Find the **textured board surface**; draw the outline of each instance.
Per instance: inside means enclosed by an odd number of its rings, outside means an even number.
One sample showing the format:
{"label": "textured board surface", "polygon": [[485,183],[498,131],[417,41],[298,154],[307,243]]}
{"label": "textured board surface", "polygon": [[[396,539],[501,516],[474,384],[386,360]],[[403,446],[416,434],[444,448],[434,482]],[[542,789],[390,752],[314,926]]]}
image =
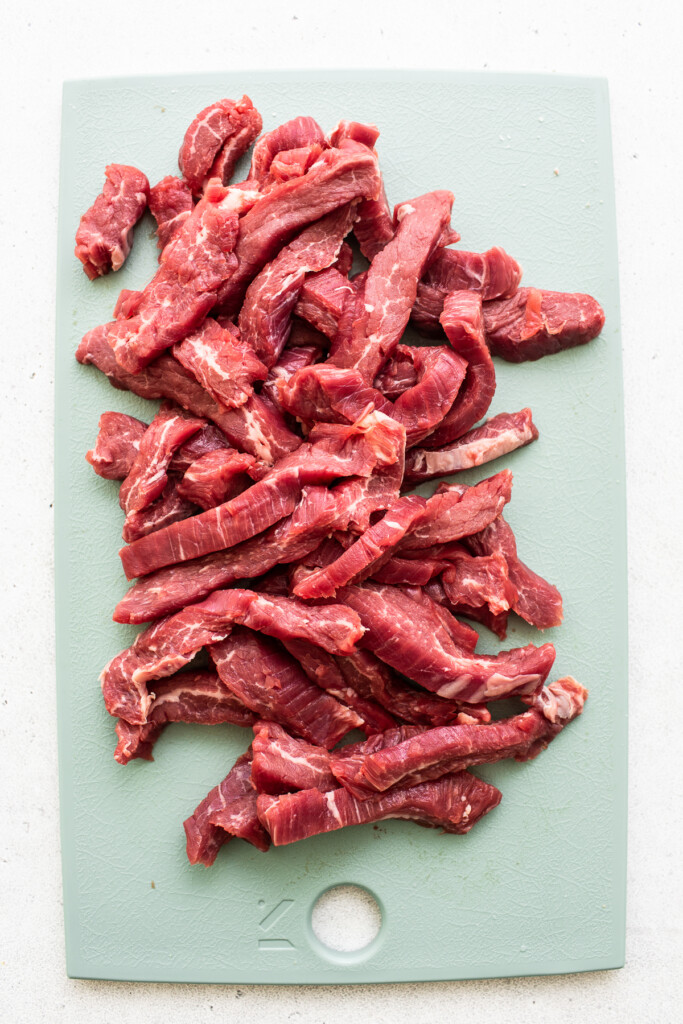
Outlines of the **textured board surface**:
{"label": "textured board surface", "polygon": [[[406,72],[259,73],[68,82],[64,93],[58,270],[56,462],[57,681],[67,972],[74,977],[138,980],[261,983],[329,983],[451,979],[580,971],[623,965],[626,796],[626,578],[623,425],[616,240],[607,89],[603,80],[536,76]],[[503,790],[503,803],[465,837],[447,836],[400,821],[353,828],[262,854],[241,842],[230,843],[211,870],[188,866],[181,823],[248,744],[248,733],[233,726],[171,726],[155,748],[155,762],[114,763],[114,729],[101,701],[97,676],[108,659],[129,643],[137,630],[112,623],[111,609],[127,588],[117,555],[122,521],[115,484],[96,477],[83,458],[95,440],[99,413],[112,408],[150,419],[155,406],[112,388],[98,370],[78,366],[72,355],[84,331],[110,318],[119,289],[141,287],[154,271],[156,251],[149,214],[137,227],[134,249],[122,271],[90,284],[72,252],[79,217],[100,189],[107,162],[135,163],[154,181],[176,170],[177,150],[188,122],[208,101],[247,92],[263,114],[265,130],[298,113],[312,114],[327,130],[343,117],[377,122],[382,132],[378,147],[391,203],[434,188],[450,188],[456,195],[453,218],[465,248],[480,250],[499,243],[522,262],[526,285],[592,293],[603,303],[608,321],[600,339],[588,346],[519,367],[497,361],[498,386],[490,414],[532,406],[540,441],[464,478],[471,483],[506,465],[514,472],[513,498],[508,510],[523,558],[562,589],[566,624],[543,635],[516,619],[506,645],[554,640],[558,654],[553,678],[570,672],[591,690],[585,712],[534,763],[504,763],[475,770]],[[317,943],[310,926],[310,907],[325,889],[347,882],[373,892],[383,912],[383,927],[372,945],[355,954],[334,953]],[[479,648],[498,650],[498,642],[483,630]]]}

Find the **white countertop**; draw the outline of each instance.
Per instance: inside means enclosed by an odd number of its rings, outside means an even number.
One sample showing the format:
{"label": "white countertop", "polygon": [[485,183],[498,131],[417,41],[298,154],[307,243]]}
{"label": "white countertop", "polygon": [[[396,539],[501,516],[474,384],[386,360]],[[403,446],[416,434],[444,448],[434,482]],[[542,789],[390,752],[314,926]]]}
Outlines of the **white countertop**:
{"label": "white countertop", "polygon": [[[682,895],[681,851],[683,791],[680,755],[681,683],[674,639],[678,635],[683,563],[680,527],[683,351],[680,304],[681,254],[682,75],[678,42],[683,35],[683,14],[675,5],[577,0],[561,8],[539,0],[411,3],[395,1],[209,3],[195,7],[175,0],[59,5],[36,0],[28,7],[12,0],[0,17],[0,99],[4,132],[0,232],[3,261],[3,441],[2,536],[3,670],[0,680],[0,748],[3,758],[0,810],[0,1016],[14,1024],[41,1021],[171,1024],[176,1021],[313,1022],[460,1020],[479,1022],[674,1022],[681,1014]],[[329,988],[141,985],[67,980],[65,975],[59,850],[53,645],[52,454],[54,292],[61,85],[64,78],[267,67],[425,67],[606,75],[610,81],[619,233],[626,408],[630,610],[630,801],[627,965],[622,971],[532,979]]]}

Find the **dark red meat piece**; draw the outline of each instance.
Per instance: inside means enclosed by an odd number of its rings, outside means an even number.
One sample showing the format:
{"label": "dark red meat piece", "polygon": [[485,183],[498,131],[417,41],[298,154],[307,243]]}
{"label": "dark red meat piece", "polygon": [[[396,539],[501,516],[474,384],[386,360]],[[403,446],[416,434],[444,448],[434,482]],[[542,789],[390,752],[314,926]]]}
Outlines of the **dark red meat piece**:
{"label": "dark red meat piece", "polygon": [[362,306],[356,312],[349,339],[339,335],[332,341],[331,360],[335,365],[359,369],[367,383],[372,383],[378,371],[397,346],[407,324],[415,299],[418,282],[434,251],[449,220],[453,199],[452,192],[442,191],[427,194],[397,206],[395,216],[397,226],[395,236],[374,259],[365,279]]}
{"label": "dark red meat piece", "polygon": [[511,496],[512,475],[508,469],[503,471],[471,487],[463,484],[440,484],[433,496],[429,498],[421,520],[417,521],[401,545],[402,551],[428,547],[434,544],[450,542],[477,532],[496,519]]}
{"label": "dark red meat piece", "polygon": [[266,532],[230,549],[157,571],[138,581],[116,607],[114,614],[115,622],[141,623],[172,613],[203,598],[213,591],[242,579],[259,577],[279,563],[285,563],[302,557],[317,546],[321,537],[330,530],[338,515],[337,503],[332,493],[323,487],[313,486],[304,489],[293,513]]}
{"label": "dark red meat piece", "polygon": [[230,446],[223,432],[213,424],[208,424],[195,434],[189,440],[179,447],[174,455],[169,468],[171,472],[183,475],[190,467],[194,463],[208,453],[220,450],[229,450]]}
{"label": "dark red meat piece", "polygon": [[510,578],[517,590],[517,596],[512,606],[515,612],[531,624],[543,629],[560,625],[563,619],[562,596],[556,588],[526,566],[518,557],[515,536],[509,524],[500,516],[487,527],[475,535],[467,538],[467,545],[475,554],[500,555],[507,561]]}
{"label": "dark red meat piece", "polygon": [[442,581],[445,593],[451,605],[466,605],[472,607],[487,605],[493,614],[509,611],[517,596],[517,589],[510,580],[507,561],[500,554],[473,556],[464,550],[460,552],[452,552],[449,557],[450,566],[442,573]]}
{"label": "dark red meat piece", "polygon": [[605,319],[604,312],[596,300],[589,295],[564,293],[523,288],[507,299],[500,299],[484,304],[484,325],[487,343],[492,353],[511,362],[520,362],[532,360],[589,342],[601,332]]}
{"label": "dark red meat piece", "polygon": [[111,163],[105,170],[105,185],[93,204],[81,218],[76,234],[75,254],[82,263],[86,274],[92,281],[112,270],[117,271],[123,265],[132,245],[134,227],[146,209],[149,192],[149,182],[145,175],[135,167]]}
{"label": "dark red meat piece", "polygon": [[350,230],[356,216],[353,204],[347,204],[307,227],[277,254],[254,279],[248,287],[239,317],[239,325],[244,341],[252,348],[269,369],[276,363],[286,343],[291,326],[291,318],[307,273],[317,272],[328,268],[337,257],[344,238]]}
{"label": "dark red meat piece", "polygon": [[178,487],[179,495],[206,510],[228,501],[244,491],[251,483],[248,473],[253,472],[256,461],[253,456],[230,449],[222,448],[207,453],[194,462],[188,469]]}
{"label": "dark red meat piece", "polygon": [[183,497],[179,492],[180,481],[177,476],[171,475],[159,497],[141,510],[127,513],[122,531],[122,539],[127,543],[131,543],[167,526],[182,521],[197,513],[198,509],[197,505]]}
{"label": "dark red meat piece", "polygon": [[320,348],[315,345],[303,345],[295,347],[287,347],[281,354],[277,362],[271,369],[267,380],[262,387],[261,394],[265,394],[268,398],[280,411],[284,412],[281,404],[278,381],[288,381],[296,371],[313,364],[320,356]]}
{"label": "dark red meat piece", "polygon": [[326,793],[312,789],[276,796],[262,794],[256,799],[259,819],[268,831],[275,846],[283,845],[315,835],[348,826],[395,818],[412,820],[426,827],[440,828],[446,832],[463,834],[500,802],[501,794],[496,788],[464,771],[438,780],[411,787],[400,788],[362,800],[356,798],[343,787]]}
{"label": "dark red meat piece", "polygon": [[414,360],[414,356],[417,349],[406,345],[399,345],[394,353],[377,375],[374,382],[374,387],[381,391],[387,399],[394,401],[406,391],[417,384],[418,378]]}
{"label": "dark red meat piece", "polygon": [[166,725],[171,722],[179,722],[212,725],[226,723],[247,727],[255,721],[255,715],[236,696],[227,689],[215,672],[202,670],[181,672],[165,682],[156,683],[152,702],[145,725],[133,725],[120,719],[116,727],[119,740],[114,757],[122,765],[135,758],[153,760],[152,751],[154,743]]}
{"label": "dark red meat piece", "polygon": [[[235,836],[245,839],[262,851],[266,851],[270,844],[269,836],[260,824],[256,811],[256,793],[251,781],[251,747],[247,752],[239,757],[226,778],[205,797],[184,824],[187,843],[187,855],[191,864],[203,863],[207,868],[213,864],[220,848]],[[215,825],[213,818],[221,822]]]}
{"label": "dark red meat piece", "polygon": [[98,434],[94,449],[87,452],[86,458],[98,475],[106,479],[121,480],[127,476],[138,453],[140,442],[147,429],[147,424],[129,415],[116,412],[105,412],[99,417]]}
{"label": "dark red meat piece", "polygon": [[323,147],[318,143],[313,143],[306,146],[282,151],[273,157],[266,180],[263,186],[264,191],[276,184],[282,183],[304,175],[317,160],[323,151]]}
{"label": "dark red meat piece", "polygon": [[434,609],[418,604],[398,588],[367,583],[341,588],[337,598],[357,612],[364,628],[363,645],[388,664],[425,688],[442,696],[473,703],[536,692],[545,680],[554,661],[555,651],[551,643],[538,648],[531,645],[492,656],[475,655],[457,646]]}
{"label": "dark red meat piece", "polygon": [[209,105],[198,114],[187,129],[179,155],[179,166],[182,174],[193,192],[200,193],[208,178],[219,176],[222,184],[227,184],[236,163],[254,141],[261,130],[262,118],[246,95],[240,100],[222,99]]}
{"label": "dark red meat piece", "polygon": [[236,627],[225,640],[210,647],[210,654],[222,681],[245,705],[264,718],[275,720],[305,739],[318,745],[331,748],[345,735],[360,724],[359,717],[309,680],[298,664],[277,644],[248,629]]}
{"label": "dark red meat piece", "polygon": [[84,336],[75,355],[79,362],[94,365],[108,376],[113,386],[130,391],[147,399],[169,398],[195,415],[213,420],[235,447],[248,452],[268,465],[300,445],[302,439],[288,428],[279,412],[254,395],[237,409],[227,409],[213,400],[189,371],[170,355],[164,354],[137,374],[128,373],[118,364],[107,341],[106,327],[98,327]]}
{"label": "dark red meat piece", "polygon": [[296,314],[328,338],[333,338],[337,333],[345,305],[351,296],[356,295],[354,286],[337,268],[331,267],[328,269],[307,275],[302,286],[295,309]]}
{"label": "dark red meat piece", "polygon": [[119,503],[126,514],[138,512],[145,508],[161,495],[168,480],[167,470],[176,449],[206,424],[204,420],[189,416],[183,409],[166,402],[155,416],[139,443],[138,451],[130,470],[122,484],[119,493]]}
{"label": "dark red meat piece", "polygon": [[[149,200],[149,209],[157,224],[158,249],[163,250],[176,235],[193,210],[194,206],[191,189],[185,182],[173,175],[168,175],[150,189]],[[134,314],[129,312],[129,316]]]}
{"label": "dark red meat piece", "polygon": [[427,448],[414,449],[406,456],[406,480],[413,484],[485,464],[530,443],[538,438],[538,431],[533,422],[531,410],[526,408],[517,413],[502,413],[487,420],[482,426],[472,429],[450,444],[434,450]]}
{"label": "dark red meat piece", "polygon": [[440,333],[439,322],[446,294],[453,291],[468,290],[477,292],[484,301],[512,295],[519,286],[522,274],[519,264],[501,248],[495,247],[482,254],[443,248],[436,253],[418,287],[417,297],[412,316],[413,321],[419,329],[428,333]]}
{"label": "dark red meat piece", "polygon": [[359,754],[331,761],[333,774],[351,792],[362,799],[395,786],[416,785],[474,765],[488,763],[511,757],[523,761],[536,757],[569,722],[582,712],[587,693],[572,677],[566,677],[551,684],[530,701],[530,710],[508,719],[478,725],[460,724],[444,726],[424,732],[397,745],[372,754]]}
{"label": "dark red meat piece", "polygon": [[254,381],[266,379],[268,371],[248,341],[223,328],[213,318],[207,318],[198,330],[173,347],[173,356],[193,374],[202,386],[217,403],[227,408],[236,408],[244,404],[253,393]]}
{"label": "dark red meat piece", "polygon": [[253,151],[249,178],[263,184],[267,177],[273,159],[279,153],[302,148],[317,144],[322,147],[326,141],[323,131],[314,119],[310,117],[298,117],[285,123],[266,133],[257,141]]}
{"label": "dark red meat piece", "polygon": [[507,634],[508,612],[493,614],[487,605],[477,606],[471,606],[462,604],[451,605],[447,598],[441,579],[432,578],[424,587],[424,592],[434,601],[450,611],[454,615],[467,618],[484,625],[501,639],[505,639]]}

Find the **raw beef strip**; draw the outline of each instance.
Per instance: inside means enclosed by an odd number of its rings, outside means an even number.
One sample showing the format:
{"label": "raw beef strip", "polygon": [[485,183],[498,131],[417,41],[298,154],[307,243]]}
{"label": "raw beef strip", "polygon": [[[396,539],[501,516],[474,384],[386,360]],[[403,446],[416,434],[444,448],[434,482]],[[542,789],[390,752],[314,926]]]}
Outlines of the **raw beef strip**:
{"label": "raw beef strip", "polygon": [[211,104],[198,114],[187,129],[179,155],[179,166],[182,174],[193,192],[200,193],[208,178],[219,175],[223,184],[227,184],[236,163],[254,141],[262,129],[262,118],[246,95],[239,101],[223,99]]}
{"label": "raw beef strip", "polygon": [[196,380],[192,374],[170,355],[164,354],[137,374],[128,373],[117,362],[107,341],[106,327],[99,327],[85,334],[75,355],[79,362],[94,365],[108,376],[114,387],[130,391],[147,399],[169,398],[193,414],[213,420],[234,446],[251,454],[268,465],[300,446],[301,438],[288,428],[280,414],[254,395],[238,409],[226,409],[215,402]]}
{"label": "raw beef strip", "polygon": [[[225,779],[207,795],[184,823],[187,842],[187,855],[191,864],[203,863],[207,868],[213,864],[220,848],[234,836],[245,839],[262,851],[266,851],[270,844],[269,836],[260,824],[256,812],[256,793],[251,781],[251,747],[246,753],[240,756]],[[219,820],[221,824],[214,824],[213,819]]]}
{"label": "raw beef strip", "polygon": [[337,147],[346,139],[351,139],[366,146],[372,150],[380,134],[379,129],[373,124],[368,124],[342,119],[330,133],[327,139],[328,144],[332,147]]}
{"label": "raw beef strip", "polygon": [[473,556],[464,551],[451,557],[451,566],[442,573],[442,581],[447,598],[452,605],[464,604],[473,607],[487,605],[493,614],[509,611],[517,596],[517,589],[510,581],[506,559],[499,555],[481,556]]}
{"label": "raw beef strip", "polygon": [[347,475],[370,475],[375,466],[395,462],[398,457],[397,442],[392,436],[392,421],[376,413],[371,413],[355,425],[344,428],[331,425],[327,427],[327,435],[314,443],[307,443],[283,459],[263,478],[242,494],[215,509],[211,509],[182,524],[177,524],[120,551],[123,566],[128,578],[144,575],[166,565],[184,561],[232,546],[261,532],[292,512],[304,485],[328,482]]}
{"label": "raw beef strip", "polygon": [[337,333],[345,304],[355,293],[354,285],[333,266],[325,270],[307,276],[303,283],[294,312],[328,338],[334,338]]}
{"label": "raw beef strip", "polygon": [[193,463],[186,472],[178,488],[178,492],[183,498],[196,504],[205,510],[226,502],[244,491],[252,482],[246,474],[253,470],[256,461],[253,456],[230,449],[221,448],[206,454]]}
{"label": "raw beef strip", "polygon": [[116,412],[105,412],[99,417],[98,434],[94,449],[87,452],[86,458],[98,475],[106,479],[121,480],[127,476],[139,450],[140,442],[147,428],[147,424],[129,415]]}
{"label": "raw beef strip", "polygon": [[487,605],[477,606],[471,606],[462,604],[451,605],[447,598],[441,579],[432,579],[423,587],[424,591],[432,600],[451,611],[453,615],[462,616],[484,625],[501,639],[505,639],[507,634],[508,612],[493,614]]}
{"label": "raw beef strip", "polygon": [[330,769],[330,753],[326,748],[311,744],[292,736],[281,726],[274,722],[258,721],[254,726],[252,773],[252,781],[258,793],[279,794],[294,790],[314,788],[324,791],[338,788],[338,783]]}
{"label": "raw beef strip", "polygon": [[467,545],[477,555],[489,555],[498,554],[506,560],[511,581],[517,589],[517,596],[512,606],[514,611],[532,625],[542,629],[560,625],[563,619],[562,596],[556,588],[531,570],[518,557],[515,537],[511,527],[500,515],[496,520],[476,535],[467,538]]}
{"label": "raw beef strip", "polygon": [[198,509],[197,505],[181,496],[179,492],[179,479],[174,476],[170,476],[160,496],[154,501],[140,511],[127,513],[122,532],[122,539],[127,543],[131,543],[156,531],[188,518],[197,513]]}
{"label": "raw beef strip", "polygon": [[452,347],[468,364],[465,382],[451,409],[429,439],[429,446],[435,447],[449,443],[466,432],[488,411],[495,389],[495,369],[484,336],[481,297],[472,291],[450,292],[446,297],[441,318],[441,323]]}
{"label": "raw beef strip", "polygon": [[[394,224],[383,183],[377,199],[365,200],[359,205],[357,222],[354,227],[354,232],[364,256],[371,262],[375,257],[394,236]],[[344,120],[334,129],[329,138],[330,145],[336,146],[344,138],[351,138],[373,149],[379,135],[379,130],[374,126]]]}
{"label": "raw beef strip", "polygon": [[295,638],[282,641],[285,648],[299,664],[309,679],[355,712],[361,720],[359,727],[369,736],[383,731],[395,725],[395,720],[386,710],[373,700],[363,697],[345,679],[334,657],[320,648],[304,640]]}
{"label": "raw beef strip", "polygon": [[305,423],[323,422],[338,423],[353,422],[369,407],[393,417],[393,406],[376,390],[365,385],[362,375],[355,368],[339,368],[327,362],[304,368],[278,386],[281,405],[285,410]]}
{"label": "raw beef strip", "polygon": [[519,286],[522,274],[520,265],[501,248],[495,247],[482,254],[442,248],[435,255],[418,287],[417,298],[412,315],[413,321],[419,329],[428,333],[440,333],[439,322],[446,294],[453,291],[470,290],[479,293],[484,301],[512,295]]}
{"label": "raw beef strip", "polygon": [[429,498],[421,520],[417,521],[401,546],[402,551],[428,547],[434,544],[454,541],[479,531],[495,520],[511,497],[512,475],[508,469],[503,471],[473,486],[440,484],[434,496]]}
{"label": "raw beef strip", "polygon": [[492,301],[484,306],[484,325],[487,343],[492,353],[513,363],[532,360],[589,342],[599,334],[604,325],[605,317],[602,308],[594,298],[585,294],[574,294],[522,288],[510,298]]}
{"label": "raw beef strip", "polygon": [[[470,706],[410,687],[386,665],[368,651],[360,650],[354,654],[336,660],[344,679],[359,693],[373,699],[403,720],[417,726],[430,727],[461,721],[472,721],[474,715],[477,720],[490,721],[490,714],[484,704],[480,707]],[[347,749],[336,753],[340,756],[347,756]]]}
{"label": "raw beef strip", "polygon": [[587,693],[572,677],[566,677],[551,684],[530,701],[531,709],[511,718],[480,725],[447,725],[420,734],[397,745],[369,755],[359,754],[331,761],[334,776],[351,792],[362,799],[374,793],[383,792],[394,786],[416,785],[479,764],[490,763],[510,757],[523,761],[536,757],[567,724],[582,712]]}
{"label": "raw beef strip", "polygon": [[314,345],[304,345],[295,347],[288,347],[281,354],[277,362],[270,371],[268,378],[262,387],[261,394],[266,396],[280,411],[284,412],[281,404],[278,381],[288,381],[294,373],[298,370],[313,364],[320,356],[320,348]]}
{"label": "raw beef strip", "polygon": [[365,146],[349,141],[340,148],[326,150],[304,176],[274,187],[241,219],[239,237],[235,250],[239,265],[237,271],[226,283],[220,294],[220,300],[226,314],[234,312],[240,304],[248,284],[267,262],[304,227],[338,208],[359,198],[375,198],[379,189],[379,173],[375,156]]}
{"label": "raw beef strip", "polygon": [[138,290],[122,289],[115,304],[113,312],[113,316],[115,320],[122,319],[127,319],[136,315],[143,298],[143,292]]}
{"label": "raw beef strip", "polygon": [[334,211],[303,230],[271,260],[249,285],[239,317],[239,325],[244,341],[252,347],[258,357],[270,368],[276,363],[286,343],[291,325],[291,318],[307,273],[325,270],[336,259],[344,239],[355,221],[355,204],[351,203]]}
{"label": "raw beef strip", "polygon": [[198,328],[215,304],[219,289],[236,270],[237,259],[233,252],[238,233],[238,213],[249,195],[242,190],[226,188],[214,181],[207,188],[202,198],[180,228],[172,242],[163,249],[161,264],[153,279],[145,288],[136,314],[131,319],[114,321],[107,326],[107,335],[117,360],[123,368],[134,374],[138,373],[160,353]]}
{"label": "raw beef strip", "polygon": [[437,602],[421,587],[404,586],[400,588],[404,595],[426,610],[427,615],[438,619],[454,643],[460,650],[472,653],[475,649],[478,642],[479,636],[476,630],[455,618],[446,607]]}
{"label": "raw beef strip", "polygon": [[[344,241],[341,246],[338,257],[332,265],[343,276],[348,277],[352,267],[354,255],[351,247],[348,242]],[[358,211],[358,206],[356,206],[356,216]]]}
{"label": "raw beef strip", "polygon": [[225,640],[210,647],[209,652],[223,683],[248,707],[264,718],[273,719],[310,742],[330,749],[347,733],[358,726],[361,721],[359,717],[309,680],[300,667],[279,645],[248,629],[236,627]]}
{"label": "raw beef strip", "polygon": [[306,146],[283,151],[277,154],[273,159],[270,166],[266,181],[262,187],[265,192],[274,185],[282,183],[304,175],[317,160],[323,151],[323,147],[318,143],[313,143]]}
{"label": "raw beef strip", "polygon": [[193,374],[202,386],[217,403],[227,408],[236,408],[244,404],[253,393],[253,382],[266,379],[269,371],[255,352],[250,343],[220,326],[215,319],[208,317],[197,331],[173,346],[173,356]]}
{"label": "raw beef strip", "polygon": [[268,831],[275,846],[285,845],[311,836],[348,826],[395,818],[412,820],[425,827],[440,828],[445,832],[464,834],[485,814],[497,806],[501,798],[501,791],[466,772],[462,772],[413,787],[400,788],[359,801],[343,787],[326,793],[311,789],[279,796],[259,795],[257,801],[259,819]]}
{"label": "raw beef strip", "polygon": [[75,254],[82,263],[86,274],[92,281],[112,270],[117,271],[123,265],[132,245],[134,227],[146,209],[149,192],[149,182],[145,175],[134,167],[116,164],[110,164],[105,169],[105,185],[93,204],[81,218],[76,234]]}
{"label": "raw beef strip", "polygon": [[406,456],[406,480],[413,484],[485,464],[530,443],[538,438],[538,431],[533,422],[531,410],[526,408],[515,414],[502,413],[489,419],[481,426],[469,431],[450,444],[435,450],[425,449],[414,449]]}
{"label": "raw beef strip", "polygon": [[298,117],[285,123],[266,133],[257,141],[253,151],[249,178],[263,184],[267,177],[272,161],[277,154],[286,151],[306,147],[317,144],[322,147],[325,143],[325,137],[323,131],[314,119],[310,117]]}
{"label": "raw beef strip", "polygon": [[366,582],[362,584],[341,588],[337,598],[358,613],[364,630],[363,645],[385,662],[425,688],[440,695],[474,704],[493,699],[536,692],[545,680],[554,660],[555,650],[551,643],[537,648],[532,645],[491,656],[475,655],[456,645],[434,609],[419,605],[399,589]]}
{"label": "raw beef strip", "polygon": [[230,446],[223,432],[213,424],[207,424],[202,430],[198,431],[195,435],[182,445],[178,449],[174,455],[169,468],[171,472],[181,475],[185,474],[191,465],[208,453],[220,450],[229,450]]}
{"label": "raw beef strip", "polygon": [[374,382],[374,387],[381,391],[387,399],[394,401],[407,390],[415,386],[418,382],[414,361],[414,355],[419,350],[411,346],[399,345],[394,353],[377,375]]}
{"label": "raw beef strip", "polygon": [[397,206],[395,213],[397,228],[394,237],[374,259],[365,279],[362,309],[353,322],[349,341],[338,335],[333,341],[331,359],[336,366],[356,366],[368,383],[372,382],[380,368],[398,344],[408,321],[415,299],[418,282],[436,247],[449,220],[453,199],[452,192],[442,191],[427,194]]}
{"label": "raw beef strip", "polygon": [[263,534],[234,547],[199,559],[162,569],[138,581],[116,607],[114,614],[115,621],[138,624],[172,613],[207,596],[211,592],[241,579],[259,577],[279,563],[285,563],[302,557],[317,546],[321,537],[328,533],[338,515],[338,508],[333,494],[324,487],[312,486],[303,489],[301,497],[293,513]]}
{"label": "raw beef strip", "polygon": [[233,589],[218,591],[205,600],[153,624],[137,636],[132,646],[113,658],[101,673],[102,690],[108,712],[134,724],[144,724],[152,701],[146,686],[147,681],[168,676],[189,663],[201,647],[218,643],[227,637],[235,623],[277,638],[303,637],[334,654],[352,653],[363,632],[358,617],[351,609],[338,604],[312,607],[294,599],[261,595],[249,590]]}
{"label": "raw beef strip", "polygon": [[417,586],[422,587],[435,576],[440,574],[447,565],[446,562],[429,559],[408,559],[393,555],[385,564],[373,571],[370,578],[377,582],[398,585]]}
{"label": "raw beef strip", "polygon": [[185,411],[166,402],[156,415],[140,441],[137,455],[128,474],[122,484],[119,493],[119,503],[126,514],[141,511],[162,494],[168,480],[167,470],[175,450],[205,425],[205,421],[188,415]]}
{"label": "raw beef strip", "polygon": [[271,794],[278,794],[294,790],[316,788],[323,792],[338,788],[338,783],[329,768],[331,759],[374,752],[386,746],[393,746],[419,733],[422,729],[409,726],[392,727],[363,741],[345,746],[333,752],[291,736],[279,724],[263,721],[254,724],[252,779],[257,791]]}
{"label": "raw beef strip", "polygon": [[149,196],[149,209],[157,223],[158,248],[162,251],[171,240],[175,238],[182,225],[189,217],[194,207],[191,189],[185,182],[173,175],[167,175],[158,184],[151,188]]}
{"label": "raw beef strip", "polygon": [[414,348],[414,364],[417,375],[417,383],[399,395],[393,404],[391,415],[406,427],[408,449],[420,442],[437,428],[453,405],[469,366],[464,359],[443,346]]}
{"label": "raw beef strip", "polygon": [[168,681],[155,684],[155,695],[145,725],[133,725],[120,719],[116,728],[119,739],[114,758],[123,765],[135,757],[153,761],[152,748],[167,722],[179,722],[211,725],[225,723],[248,727],[255,721],[255,715],[225,687],[215,672],[201,670],[180,672]]}
{"label": "raw beef strip", "polygon": [[307,599],[317,599],[335,596],[337,588],[351,582],[359,582],[368,577],[387,560],[426,506],[426,500],[415,495],[399,499],[389,507],[383,518],[369,528],[330,565],[313,574],[294,588],[294,595]]}

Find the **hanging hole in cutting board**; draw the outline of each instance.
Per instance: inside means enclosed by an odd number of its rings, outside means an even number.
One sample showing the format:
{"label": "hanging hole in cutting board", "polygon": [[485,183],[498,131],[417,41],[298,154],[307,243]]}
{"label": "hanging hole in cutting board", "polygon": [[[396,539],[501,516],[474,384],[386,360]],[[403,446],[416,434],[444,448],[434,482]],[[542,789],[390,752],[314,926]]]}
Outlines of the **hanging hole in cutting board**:
{"label": "hanging hole in cutting board", "polygon": [[331,951],[343,953],[357,952],[366,949],[378,935],[383,923],[381,910],[374,896],[367,890],[355,885],[339,885],[325,891],[316,901],[313,907],[311,917],[311,926],[316,939]]}

